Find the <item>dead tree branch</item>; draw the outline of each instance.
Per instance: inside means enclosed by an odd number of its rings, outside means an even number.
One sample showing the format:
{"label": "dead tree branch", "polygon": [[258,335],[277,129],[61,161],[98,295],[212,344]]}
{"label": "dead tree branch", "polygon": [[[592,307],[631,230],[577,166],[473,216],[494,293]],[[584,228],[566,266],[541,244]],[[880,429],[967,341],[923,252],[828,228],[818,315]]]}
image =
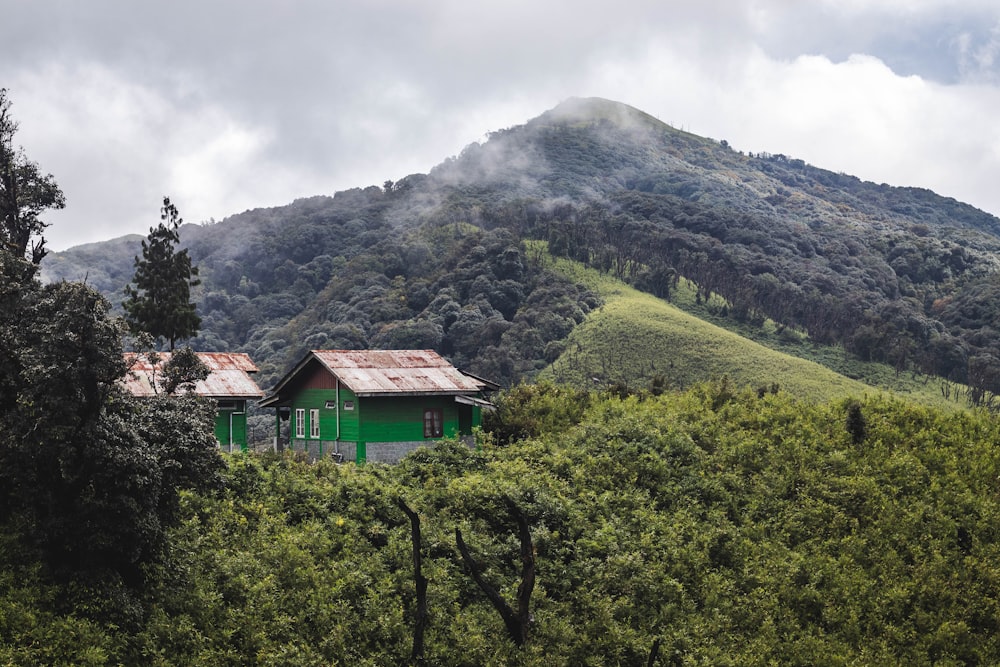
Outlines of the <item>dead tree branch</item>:
{"label": "dead tree branch", "polygon": [[422,574],[421,536],[421,532],[419,515],[410,508],[402,498],[397,498],[397,504],[410,520],[414,577],[416,592],[416,609],[414,625],[414,632],[411,656],[411,662],[422,661],[424,648],[424,633],[428,622],[427,593],[428,580]]}
{"label": "dead tree branch", "polygon": [[528,630],[531,621],[530,606],[530,599],[535,583],[535,562],[534,549],[527,520],[523,513],[509,498],[507,505],[517,524],[520,542],[520,551],[522,564],[521,581],[517,590],[517,605],[518,609],[516,613],[493,586],[483,577],[478,565],[472,557],[462,537],[461,531],[457,526],[455,532],[457,546],[464,562],[468,568],[473,579],[490,601],[503,620],[510,637],[518,647],[522,647],[527,640]]}

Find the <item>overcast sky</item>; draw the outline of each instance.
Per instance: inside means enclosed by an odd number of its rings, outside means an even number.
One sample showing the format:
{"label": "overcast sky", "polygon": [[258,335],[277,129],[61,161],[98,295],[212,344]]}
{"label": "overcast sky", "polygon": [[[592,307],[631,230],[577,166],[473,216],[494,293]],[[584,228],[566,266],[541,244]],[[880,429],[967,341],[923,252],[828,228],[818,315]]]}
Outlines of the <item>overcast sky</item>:
{"label": "overcast sky", "polygon": [[0,0],[0,87],[7,87],[20,128],[16,141],[43,170],[53,174],[67,197],[67,209],[48,216],[51,250],[147,231],[158,222],[162,196],[169,195],[187,222],[218,220],[247,209],[286,204],[295,199],[422,173],[489,132],[523,123],[571,96],[599,96],[627,103],[690,132],[728,141],[736,150],[782,153],[875,182],[926,187],[1000,215],[1000,3],[995,0],[514,0],[319,0],[135,2],[131,0]]}

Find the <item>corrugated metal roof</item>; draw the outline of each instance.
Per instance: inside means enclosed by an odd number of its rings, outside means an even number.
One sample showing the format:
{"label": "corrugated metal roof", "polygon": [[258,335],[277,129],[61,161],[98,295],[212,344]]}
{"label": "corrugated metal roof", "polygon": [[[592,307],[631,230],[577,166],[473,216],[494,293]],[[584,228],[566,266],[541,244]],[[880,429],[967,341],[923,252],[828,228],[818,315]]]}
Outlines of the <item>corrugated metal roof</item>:
{"label": "corrugated metal roof", "polygon": [[315,350],[310,353],[345,385],[359,396],[386,394],[443,394],[474,393],[486,388],[482,382],[464,374],[432,350]]}
{"label": "corrugated metal roof", "polygon": [[[211,371],[207,379],[196,383],[193,392],[198,395],[213,398],[261,398],[263,393],[249,374],[259,371],[248,355],[243,353],[213,353],[197,352],[198,357]],[[135,396],[151,396],[162,392],[161,377],[162,367],[171,357],[170,352],[159,352],[160,359],[155,368],[144,355],[133,353],[125,353],[125,360],[130,366],[130,371],[126,373],[124,381],[126,389]],[[155,390],[153,386],[154,377],[160,391]]]}

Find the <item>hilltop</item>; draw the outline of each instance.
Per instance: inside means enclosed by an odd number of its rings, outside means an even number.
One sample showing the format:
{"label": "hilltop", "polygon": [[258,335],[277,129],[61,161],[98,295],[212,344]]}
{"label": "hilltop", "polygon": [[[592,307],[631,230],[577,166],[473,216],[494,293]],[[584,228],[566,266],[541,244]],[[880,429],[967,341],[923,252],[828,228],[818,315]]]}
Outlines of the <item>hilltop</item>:
{"label": "hilltop", "polygon": [[[919,373],[971,385],[973,402],[987,404],[1000,388],[1000,319],[997,314],[1000,219],[969,206],[918,188],[896,188],[821,169],[782,154],[744,154],[724,142],[683,132],[627,105],[600,99],[572,99],[520,126],[497,131],[429,171],[392,182],[299,200],[283,207],[247,211],[210,226],[184,226],[181,234],[204,281],[198,299],[204,327],[194,347],[248,352],[262,367],[262,383],[279,376],[305,349],[420,346],[437,349],[459,365],[508,385],[537,376],[564,352],[567,337],[600,303],[600,296],[549,269],[526,251],[524,240],[544,240],[553,255],[578,261],[668,302],[682,278],[695,286],[699,303],[720,299],[732,327],[760,327],[768,320],[813,345],[834,345],[859,361],[886,363],[901,373]],[[47,279],[87,279],[116,302],[132,272],[133,242],[124,239],[54,254],[42,265]]]}
{"label": "hilltop", "polygon": [[[997,235],[995,218],[932,193],[862,183],[782,156],[744,155],[722,142],[683,133],[629,107],[601,100],[573,100],[521,126],[501,131],[426,174],[238,215],[181,231],[204,280],[196,297],[205,324],[195,348],[250,352],[267,386],[308,348],[433,347],[457,365],[507,384],[473,448],[447,438],[393,465],[307,464],[292,452],[216,457],[209,416],[168,398],[149,413],[120,398],[95,407],[92,431],[42,420],[75,440],[41,438],[53,455],[12,429],[11,471],[34,475],[38,509],[8,519],[0,553],[7,564],[0,623],[0,663],[163,664],[402,664],[409,656],[435,664],[733,663],[991,664],[997,657],[997,420],[985,410],[943,410],[896,399],[871,387],[910,383],[918,400],[955,385],[930,375],[969,380],[972,402],[990,404],[1000,382],[995,305]],[[51,525],[60,564],[79,567],[79,554],[134,553],[106,535],[162,546],[162,557],[131,569],[134,595],[102,575],[62,583],[18,530]],[[131,237],[59,253],[44,266],[49,279],[84,278],[118,301],[140,239]],[[8,328],[30,357],[72,357],[75,347],[49,345],[61,301],[41,297],[24,303],[36,326],[8,312]],[[209,454],[197,483],[174,497],[152,491],[187,452]],[[42,460],[71,475],[72,494],[55,497],[38,472]],[[33,364],[31,396],[53,399],[51,370],[74,364]],[[133,523],[116,520],[139,497],[165,499]],[[17,400],[18,418],[37,427],[38,402]],[[104,476],[81,485],[80,461]],[[501,614],[516,594],[517,629]],[[95,517],[116,519],[110,532],[94,532]],[[79,285],[56,285],[52,293],[87,294]],[[153,419],[171,409],[192,421]],[[109,336],[118,341],[116,325],[101,317]],[[108,476],[122,466],[143,474]],[[85,385],[56,382],[69,394]]]}

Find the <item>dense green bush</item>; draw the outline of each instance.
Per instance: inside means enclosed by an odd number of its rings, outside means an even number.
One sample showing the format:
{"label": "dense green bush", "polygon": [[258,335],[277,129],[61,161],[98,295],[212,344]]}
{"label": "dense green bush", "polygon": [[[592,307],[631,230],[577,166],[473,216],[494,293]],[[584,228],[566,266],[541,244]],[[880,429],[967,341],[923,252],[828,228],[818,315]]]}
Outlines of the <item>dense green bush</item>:
{"label": "dense green bush", "polygon": [[[660,396],[619,398],[545,388],[518,388],[504,402],[507,418],[526,422],[536,412],[543,425],[525,439],[508,432],[502,448],[487,437],[480,451],[452,442],[416,452],[397,466],[310,464],[286,456],[230,457],[224,499],[185,493],[167,561],[156,568],[143,627],[132,633],[48,611],[55,593],[28,577],[4,580],[1,656],[12,662],[244,665],[402,664],[409,660],[416,605],[410,524],[397,503],[400,498],[420,515],[429,614],[424,654],[427,664],[644,664],[658,639],[659,664],[995,664],[1000,658],[1000,583],[999,426],[986,415],[942,412],[875,397],[815,406],[782,394],[762,394],[717,384]],[[458,527],[486,580],[512,605],[522,572],[513,506],[530,521],[536,569],[527,644],[519,651],[508,638],[502,621],[462,563],[453,535]],[[864,419],[864,439],[849,423]],[[41,639],[64,632],[57,643]]]}

